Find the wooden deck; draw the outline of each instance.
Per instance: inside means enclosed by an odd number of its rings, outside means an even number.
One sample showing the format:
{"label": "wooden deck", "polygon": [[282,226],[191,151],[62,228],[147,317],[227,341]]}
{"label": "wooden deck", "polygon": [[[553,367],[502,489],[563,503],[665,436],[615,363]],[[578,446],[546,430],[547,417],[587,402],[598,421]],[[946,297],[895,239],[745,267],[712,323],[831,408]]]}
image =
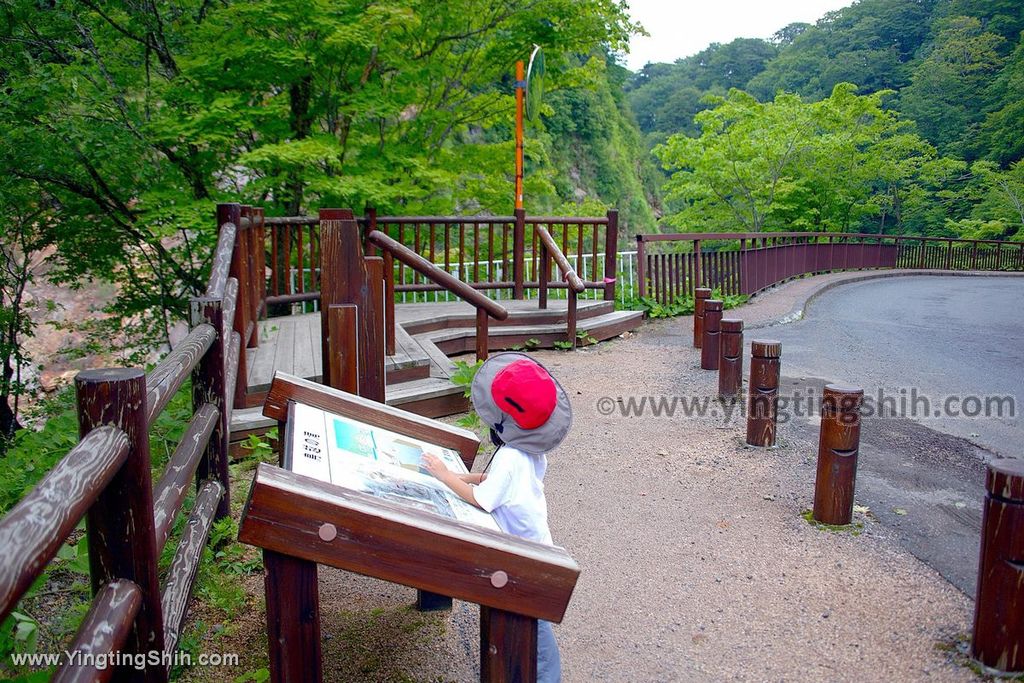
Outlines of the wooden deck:
{"label": "wooden deck", "polygon": [[[396,304],[396,355],[385,357],[386,403],[434,417],[463,411],[468,406],[462,389],[449,381],[456,367],[450,357],[473,352],[475,348],[475,308],[464,302]],[[321,320],[319,312],[260,320],[258,326],[259,346],[247,350],[248,369],[247,386],[250,394],[260,395],[268,390],[275,372],[281,371],[319,382],[322,371]],[[510,311],[506,321],[491,321],[488,344],[491,350],[507,349],[535,338],[539,347],[551,347],[565,337],[567,304],[565,300],[551,300],[548,309],[540,310],[535,300],[512,300],[500,302]],[[614,303],[601,300],[581,300],[578,304],[579,330],[586,330],[597,340],[609,339],[639,325],[641,313],[628,311],[614,311]],[[234,410],[232,422],[233,441],[266,428],[273,423],[262,417],[262,408]]]}

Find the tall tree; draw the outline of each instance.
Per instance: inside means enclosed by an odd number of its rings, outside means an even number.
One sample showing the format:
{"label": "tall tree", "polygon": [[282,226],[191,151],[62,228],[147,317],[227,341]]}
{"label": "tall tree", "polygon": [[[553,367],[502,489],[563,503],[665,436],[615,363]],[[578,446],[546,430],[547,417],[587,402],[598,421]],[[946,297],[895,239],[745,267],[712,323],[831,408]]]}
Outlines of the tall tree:
{"label": "tall tree", "polygon": [[914,70],[911,84],[900,93],[900,109],[910,118],[916,121],[922,134],[936,145],[942,153],[962,156],[976,155],[975,144],[985,108],[985,89],[1004,61],[999,52],[1004,40],[1001,36],[983,30],[981,22],[976,17],[960,16],[944,20],[930,52]]}

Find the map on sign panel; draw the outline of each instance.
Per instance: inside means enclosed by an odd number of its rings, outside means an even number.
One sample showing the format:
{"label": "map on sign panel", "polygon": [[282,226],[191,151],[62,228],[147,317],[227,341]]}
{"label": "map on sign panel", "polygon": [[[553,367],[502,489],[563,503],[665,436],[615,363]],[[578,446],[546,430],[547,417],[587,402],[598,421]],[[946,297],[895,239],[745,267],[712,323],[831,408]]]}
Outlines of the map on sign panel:
{"label": "map on sign panel", "polygon": [[495,530],[500,530],[490,514],[464,501],[427,471],[422,464],[423,455],[429,453],[439,457],[450,470],[463,474],[468,472],[458,452],[302,404],[295,403],[289,420],[292,426],[291,460],[290,468],[293,472],[404,505]]}

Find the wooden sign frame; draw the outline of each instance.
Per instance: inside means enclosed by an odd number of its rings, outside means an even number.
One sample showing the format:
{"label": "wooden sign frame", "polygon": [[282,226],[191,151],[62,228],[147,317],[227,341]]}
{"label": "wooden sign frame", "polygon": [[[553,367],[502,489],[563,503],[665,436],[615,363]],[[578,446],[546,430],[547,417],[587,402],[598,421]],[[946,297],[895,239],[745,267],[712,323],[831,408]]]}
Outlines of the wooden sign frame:
{"label": "wooden sign frame", "polygon": [[[271,681],[321,683],[322,676],[317,563],[481,604],[481,681],[536,681],[537,619],[561,622],[581,571],[567,551],[347,489],[263,463],[258,468],[240,519],[239,541],[263,548]],[[280,373],[274,380],[263,414],[285,421],[289,402],[302,403],[402,434],[454,449],[470,467],[479,442],[471,432]]]}

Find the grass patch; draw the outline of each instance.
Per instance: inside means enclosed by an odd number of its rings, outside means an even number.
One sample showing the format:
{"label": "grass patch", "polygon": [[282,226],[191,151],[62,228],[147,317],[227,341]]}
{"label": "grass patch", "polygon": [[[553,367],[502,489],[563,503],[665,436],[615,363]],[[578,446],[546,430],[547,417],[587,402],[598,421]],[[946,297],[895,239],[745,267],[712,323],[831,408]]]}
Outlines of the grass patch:
{"label": "grass patch", "polygon": [[855,521],[850,524],[844,525],[833,525],[820,522],[813,518],[813,510],[808,509],[801,512],[801,517],[809,524],[815,528],[833,533],[848,533],[853,536],[858,536],[863,532],[864,526],[863,522]]}

